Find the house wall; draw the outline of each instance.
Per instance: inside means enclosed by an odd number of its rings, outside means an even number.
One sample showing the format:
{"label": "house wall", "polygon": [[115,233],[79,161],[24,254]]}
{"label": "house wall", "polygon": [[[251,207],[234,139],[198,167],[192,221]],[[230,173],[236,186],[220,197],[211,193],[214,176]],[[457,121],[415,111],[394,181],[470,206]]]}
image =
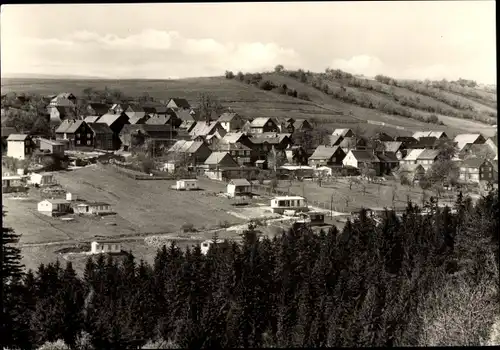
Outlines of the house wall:
{"label": "house wall", "polygon": [[14,141],[10,140],[12,141],[8,141],[7,154],[8,157],[11,157],[23,160],[28,156],[31,154],[31,147],[29,142],[27,141]]}
{"label": "house wall", "polygon": [[480,181],[480,177],[479,168],[465,167],[460,167],[460,174],[459,176],[460,180],[468,182],[474,182],[478,183]]}
{"label": "house wall", "polygon": [[352,153],[348,153],[344,159],[343,158],[342,164],[345,166],[351,166],[357,168],[358,168],[358,162],[357,160]]}
{"label": "house wall", "polygon": [[105,150],[112,150],[114,149],[113,140],[113,135],[111,134],[94,134],[94,148]]}
{"label": "house wall", "polygon": [[479,177],[481,181],[486,181],[490,182],[495,180],[494,176],[495,172],[495,170],[490,162],[485,162],[480,166],[479,171],[480,176]]}
{"label": "house wall", "polygon": [[423,166],[426,171],[431,168],[433,163],[434,163],[434,160],[430,159],[425,159],[423,160],[417,160],[416,164],[421,164]]}

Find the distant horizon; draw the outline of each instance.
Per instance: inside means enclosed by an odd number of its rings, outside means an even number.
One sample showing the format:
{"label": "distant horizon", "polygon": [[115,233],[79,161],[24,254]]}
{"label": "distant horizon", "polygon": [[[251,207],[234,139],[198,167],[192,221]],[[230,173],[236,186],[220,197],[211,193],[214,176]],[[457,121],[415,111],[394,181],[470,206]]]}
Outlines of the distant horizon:
{"label": "distant horizon", "polygon": [[[259,72],[272,69],[279,63],[292,70],[301,69],[322,73],[327,67],[370,77],[380,74],[404,80],[456,80],[460,78],[472,80],[482,84],[497,84],[495,1],[354,1],[350,2],[236,3],[172,3],[3,5],[1,13],[1,71],[14,76],[32,74],[93,77],[103,79],[176,79],[219,76],[226,71]],[[165,13],[174,14],[165,21]]]}

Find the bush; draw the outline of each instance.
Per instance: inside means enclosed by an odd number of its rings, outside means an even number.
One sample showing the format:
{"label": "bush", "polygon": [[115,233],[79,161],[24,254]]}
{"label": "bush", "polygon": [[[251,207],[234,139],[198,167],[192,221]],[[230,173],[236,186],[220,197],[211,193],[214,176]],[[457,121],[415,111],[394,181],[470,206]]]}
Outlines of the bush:
{"label": "bush", "polygon": [[237,73],[237,76],[236,76],[239,81],[244,81],[245,77],[243,73],[241,71]]}
{"label": "bush", "polygon": [[262,80],[259,84],[259,88],[266,91],[270,91],[276,87],[271,81],[267,80],[263,81]]}
{"label": "bush", "polygon": [[300,93],[296,96],[300,99],[308,101],[312,101],[311,100],[308,95],[309,94],[307,94],[303,92]]}
{"label": "bush", "polygon": [[63,340],[58,340],[55,342],[47,342],[41,346],[38,350],[70,350],[70,348],[68,345],[67,346]]}
{"label": "bush", "polygon": [[231,71],[226,71],[225,74],[226,79],[233,79],[235,77],[233,72]]}
{"label": "bush", "polygon": [[196,232],[196,229],[195,229],[193,224],[191,223],[186,223],[181,226],[181,231],[185,233],[190,232]]}

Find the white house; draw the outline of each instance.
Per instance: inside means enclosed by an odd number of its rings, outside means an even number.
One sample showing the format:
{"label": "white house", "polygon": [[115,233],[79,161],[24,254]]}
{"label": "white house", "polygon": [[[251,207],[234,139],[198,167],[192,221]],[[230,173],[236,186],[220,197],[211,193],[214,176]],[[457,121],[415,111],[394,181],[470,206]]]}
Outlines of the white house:
{"label": "white house", "polygon": [[424,149],[413,149],[400,161],[400,165],[411,164],[418,164],[417,162],[418,156],[426,150]]}
{"label": "white house", "polygon": [[107,203],[101,202],[84,202],[82,203],[76,204],[73,208],[74,212],[78,214],[89,215],[104,215],[113,213],[111,205]]}
{"label": "white house", "polygon": [[113,241],[100,241],[102,242],[93,241],[91,244],[91,254],[112,253],[120,253],[121,251],[121,245],[119,242]]}
{"label": "white house", "polygon": [[62,199],[47,199],[38,203],[38,212],[45,215],[49,216],[53,216],[61,214],[65,214],[70,212],[70,202]]}
{"label": "white house", "polygon": [[205,255],[207,254],[212,244],[221,244],[225,241],[221,239],[217,239],[215,242],[212,238],[212,240],[206,240],[201,243],[201,253]]}
{"label": "white house", "polygon": [[361,169],[365,166],[372,168],[376,171],[377,175],[380,173],[380,160],[374,154],[369,151],[361,150],[350,150],[347,154],[342,161],[342,164],[347,167],[348,166],[356,168]]}
{"label": "white house", "polygon": [[245,179],[233,179],[228,183],[227,188],[227,193],[230,197],[234,197],[240,195],[248,194],[251,193],[251,185],[249,181]]}
{"label": "white house", "polygon": [[282,214],[286,210],[290,210],[303,211],[307,210],[308,207],[306,199],[304,197],[296,196],[278,196],[271,199],[271,211],[274,213],[278,213]]}
{"label": "white house", "polygon": [[33,150],[33,144],[32,139],[29,135],[25,134],[10,134],[7,139],[7,156],[9,157],[16,158],[21,160],[25,159],[32,154]]}
{"label": "white house", "polygon": [[195,179],[180,179],[182,180],[177,180],[176,185],[176,189],[179,190],[194,190],[198,189],[198,181]]}
{"label": "white house", "polygon": [[38,185],[41,186],[53,184],[55,183],[54,179],[53,174],[49,173],[31,173],[29,183],[34,185]]}

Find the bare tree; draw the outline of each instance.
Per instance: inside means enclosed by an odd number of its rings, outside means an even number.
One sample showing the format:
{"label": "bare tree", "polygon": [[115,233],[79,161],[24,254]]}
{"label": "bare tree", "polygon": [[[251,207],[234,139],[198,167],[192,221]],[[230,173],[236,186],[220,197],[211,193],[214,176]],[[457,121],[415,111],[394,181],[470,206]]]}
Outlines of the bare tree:
{"label": "bare tree", "polygon": [[203,120],[208,120],[214,113],[218,115],[223,109],[223,107],[219,101],[216,97],[209,93],[201,93],[198,97],[198,105],[200,118]]}

